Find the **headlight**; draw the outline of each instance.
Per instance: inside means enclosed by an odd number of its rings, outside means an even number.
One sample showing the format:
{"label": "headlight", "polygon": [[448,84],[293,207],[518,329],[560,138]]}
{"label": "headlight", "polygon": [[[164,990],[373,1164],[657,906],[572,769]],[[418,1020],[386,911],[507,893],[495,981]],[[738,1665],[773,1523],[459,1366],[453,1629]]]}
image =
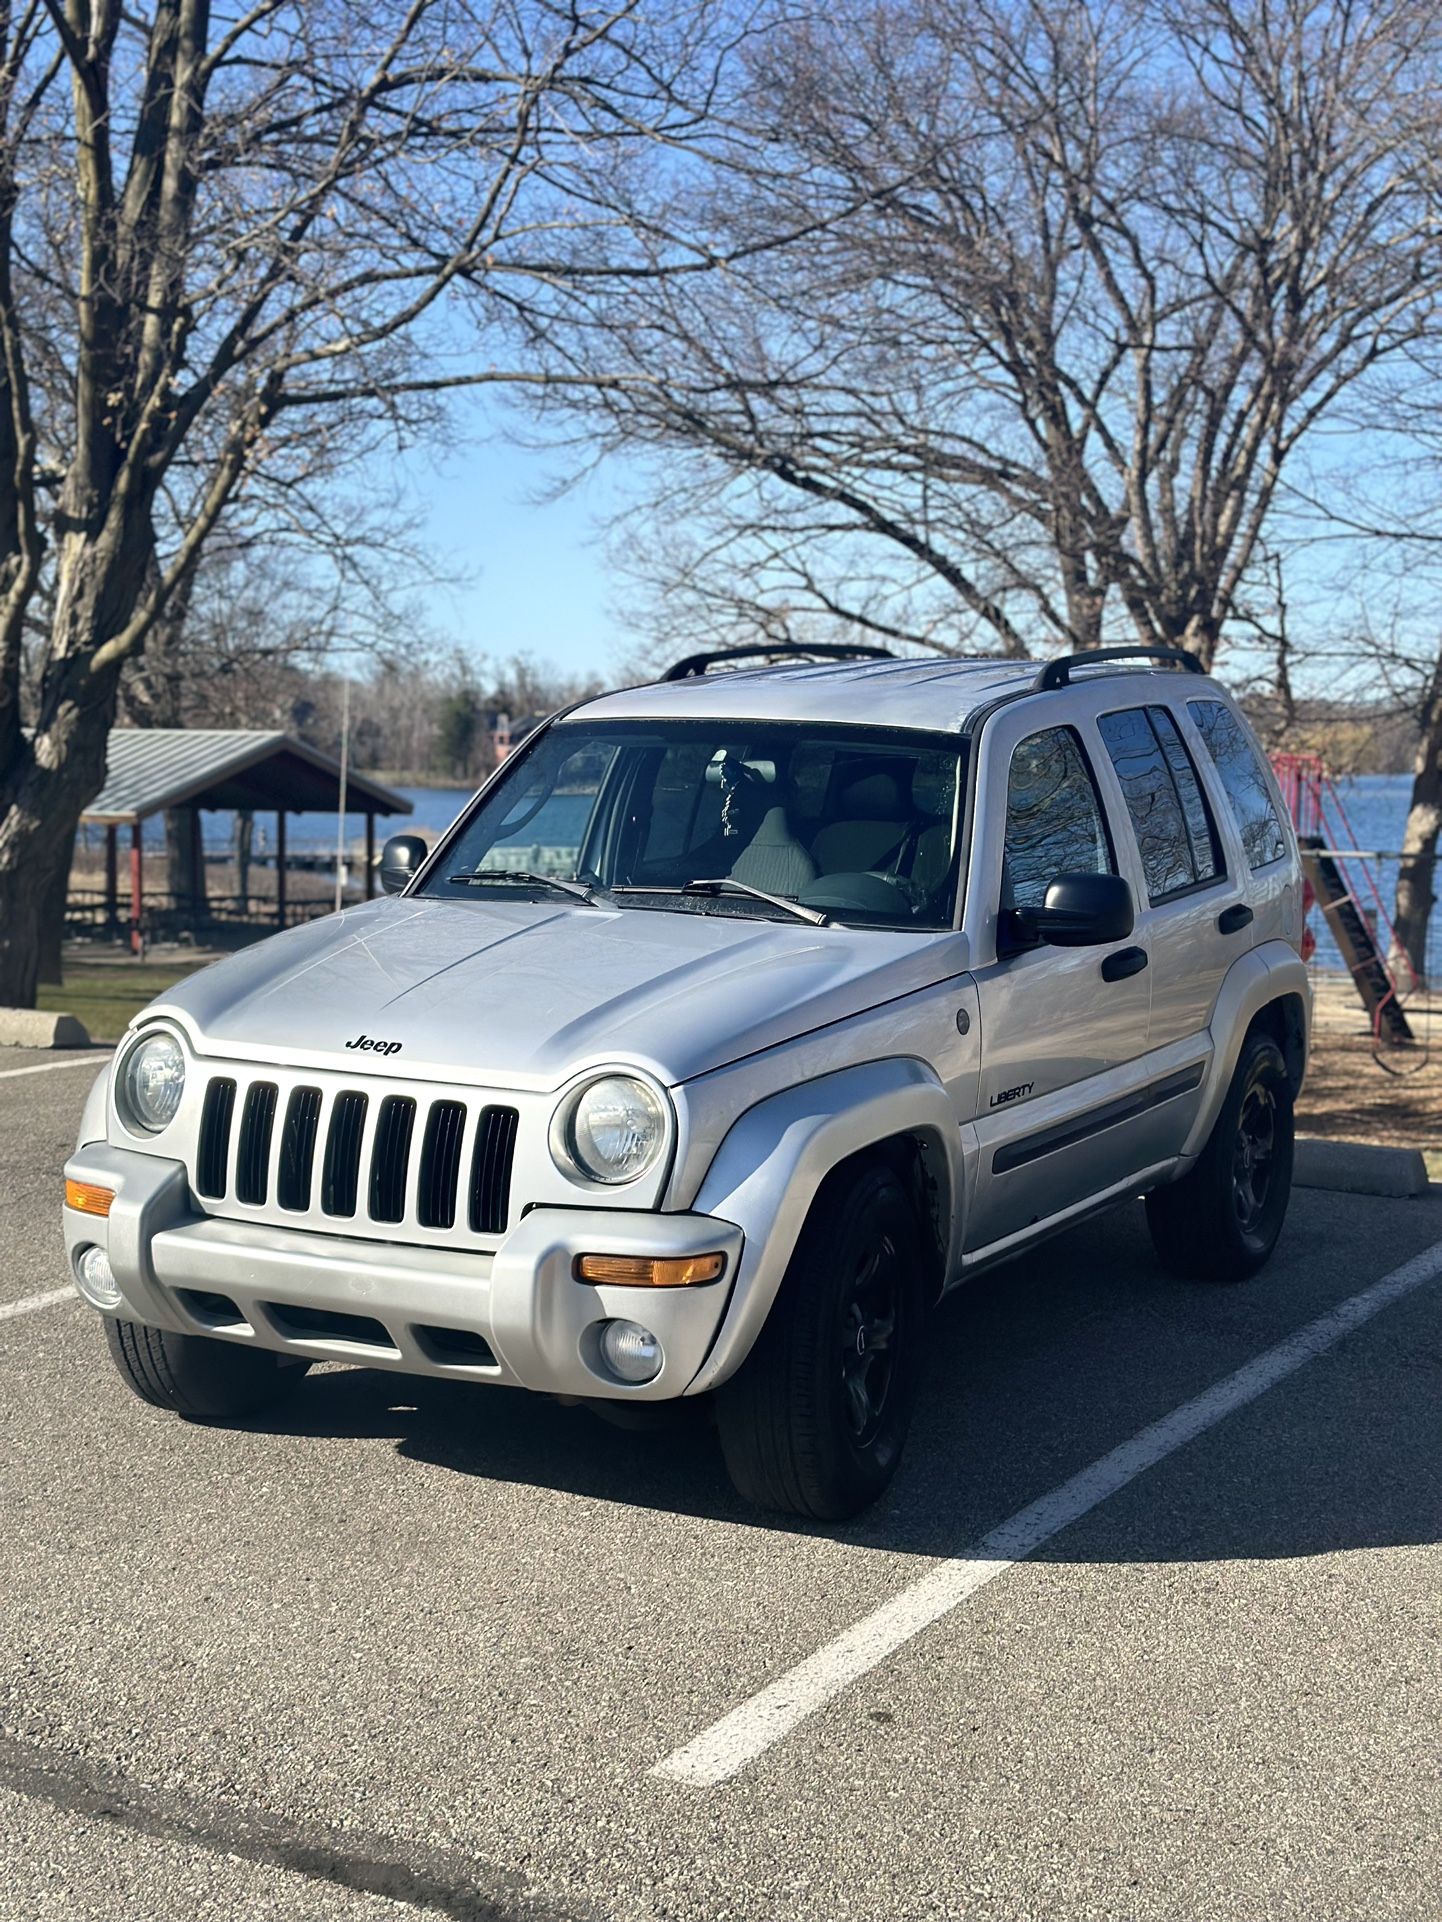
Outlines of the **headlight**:
{"label": "headlight", "polygon": [[159,1132],[173,1120],[179,1108],[185,1081],[185,1058],[179,1043],[168,1034],[157,1034],[139,1043],[127,1056],[121,1074],[120,1105],[123,1118],[146,1132]]}
{"label": "headlight", "polygon": [[662,1097],[639,1079],[620,1075],[604,1077],[588,1084],[561,1109],[551,1143],[556,1160],[590,1180],[610,1185],[637,1180],[653,1166],[665,1147],[667,1123]]}

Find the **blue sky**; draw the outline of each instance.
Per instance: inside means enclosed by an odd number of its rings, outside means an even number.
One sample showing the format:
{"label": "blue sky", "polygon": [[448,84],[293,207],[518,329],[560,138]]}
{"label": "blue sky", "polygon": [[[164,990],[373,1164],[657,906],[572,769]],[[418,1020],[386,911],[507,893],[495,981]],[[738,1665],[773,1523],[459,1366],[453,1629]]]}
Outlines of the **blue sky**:
{"label": "blue sky", "polygon": [[607,566],[599,523],[616,508],[625,476],[619,461],[557,501],[537,501],[552,478],[568,469],[564,455],[533,452],[506,442],[483,404],[476,402],[457,414],[462,429],[453,448],[440,456],[418,448],[404,457],[402,473],[423,517],[423,536],[447,574],[466,578],[427,589],[423,594],[437,638],[498,659],[525,652],[568,673],[611,674],[627,651],[628,635],[614,605],[622,590]]}

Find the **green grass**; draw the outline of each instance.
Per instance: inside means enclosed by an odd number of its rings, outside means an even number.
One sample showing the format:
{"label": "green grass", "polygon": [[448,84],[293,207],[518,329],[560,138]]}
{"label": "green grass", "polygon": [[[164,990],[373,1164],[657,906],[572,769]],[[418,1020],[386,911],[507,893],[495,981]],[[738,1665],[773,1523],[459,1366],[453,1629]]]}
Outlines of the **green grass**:
{"label": "green grass", "polygon": [[161,992],[205,964],[201,962],[157,965],[130,962],[82,963],[67,964],[63,985],[41,985],[36,1002],[41,1010],[70,1013],[81,1021],[94,1041],[117,1041],[134,1015]]}

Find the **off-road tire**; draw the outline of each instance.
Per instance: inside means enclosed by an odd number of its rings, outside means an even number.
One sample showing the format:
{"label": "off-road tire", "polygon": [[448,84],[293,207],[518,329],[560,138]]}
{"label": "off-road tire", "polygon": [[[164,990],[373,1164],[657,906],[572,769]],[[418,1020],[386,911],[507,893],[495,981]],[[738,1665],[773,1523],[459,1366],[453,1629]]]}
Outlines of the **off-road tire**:
{"label": "off-road tire", "polygon": [[[872,1502],[888,1484],[900,1459],[919,1384],[927,1303],[921,1238],[913,1206],[895,1173],[878,1163],[828,1181],[816,1199],[766,1324],[744,1365],[716,1396],[717,1421],[726,1467],[739,1494],[758,1507],[825,1521],[844,1520]],[[890,1334],[883,1339],[887,1302],[892,1304]]]}
{"label": "off-road tire", "polygon": [[[1291,1186],[1294,1146],[1293,1096],[1283,1055],[1272,1037],[1255,1032],[1247,1037],[1214,1128],[1194,1168],[1182,1180],[1152,1192],[1145,1198],[1148,1224],[1157,1254],[1169,1271],[1192,1280],[1233,1283],[1249,1279],[1265,1264],[1274,1249],[1286,1215]],[[1264,1156],[1260,1153],[1259,1135],[1270,1140]]]}
{"label": "off-road tire", "polygon": [[292,1392],[309,1368],[306,1361],[204,1337],[159,1330],[126,1320],[106,1317],[105,1330],[110,1353],[121,1378],[141,1400],[199,1422],[224,1422],[242,1419],[277,1404]]}

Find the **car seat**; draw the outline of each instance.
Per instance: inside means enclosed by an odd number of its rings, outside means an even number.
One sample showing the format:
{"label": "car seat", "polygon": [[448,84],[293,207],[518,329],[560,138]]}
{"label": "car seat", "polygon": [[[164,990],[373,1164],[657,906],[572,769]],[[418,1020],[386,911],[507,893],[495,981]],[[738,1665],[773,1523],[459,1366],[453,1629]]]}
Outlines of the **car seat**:
{"label": "car seat", "polygon": [[779,799],[776,763],[726,754],[708,766],[707,779],[715,778],[721,782],[723,797],[723,835],[745,841],[728,870],[732,879],[777,895],[794,896],[816,878],[816,863],[793,834],[786,809]]}
{"label": "car seat", "polygon": [[910,796],[910,769],[903,764],[889,763],[878,765],[873,757],[844,769],[833,787],[832,817],[813,836],[812,856],[820,873],[879,871],[896,862],[914,825]]}

